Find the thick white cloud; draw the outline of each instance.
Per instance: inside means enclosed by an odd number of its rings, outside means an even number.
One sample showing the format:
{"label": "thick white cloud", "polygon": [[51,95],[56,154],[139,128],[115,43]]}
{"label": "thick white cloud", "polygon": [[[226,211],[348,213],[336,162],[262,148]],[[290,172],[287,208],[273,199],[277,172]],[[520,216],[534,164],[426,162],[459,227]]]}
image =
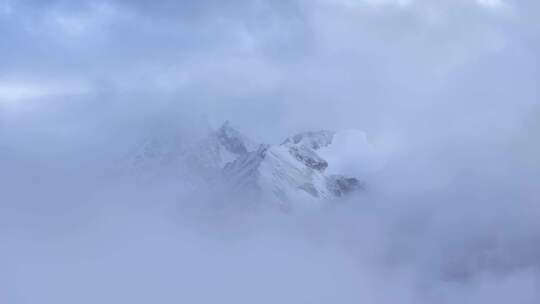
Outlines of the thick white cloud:
{"label": "thick white cloud", "polygon": [[478,3],[482,5],[495,8],[499,8],[503,6],[504,4],[505,3],[501,0],[477,0]]}
{"label": "thick white cloud", "polygon": [[[0,286],[1,303],[50,302],[54,303],[171,302],[301,303],[306,302],[341,303],[538,303],[540,254],[538,218],[539,146],[540,10],[539,1],[416,0],[407,1],[299,0],[107,1],[23,0],[0,2],[0,193]],[[320,212],[277,214],[232,207],[237,201],[207,190],[197,191],[169,180],[147,187],[119,177],[116,170],[132,146],[146,136],[172,132],[184,143],[199,139],[206,132],[204,116],[219,123],[227,118],[257,140],[275,143],[298,131],[326,129],[360,129],[366,132],[335,138],[345,153],[332,158],[329,169],[361,175],[366,172],[366,194]]]}

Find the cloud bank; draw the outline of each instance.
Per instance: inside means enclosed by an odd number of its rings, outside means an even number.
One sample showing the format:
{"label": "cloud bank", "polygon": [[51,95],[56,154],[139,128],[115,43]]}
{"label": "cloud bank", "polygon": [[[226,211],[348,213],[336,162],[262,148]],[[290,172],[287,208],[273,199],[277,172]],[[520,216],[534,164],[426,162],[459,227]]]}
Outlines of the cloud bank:
{"label": "cloud bank", "polygon": [[[0,165],[0,303],[181,303],[360,303],[537,303],[540,298],[539,198],[540,170],[539,59],[540,5],[535,1],[340,1],[319,0],[311,1],[124,1],[0,0]],[[353,145],[348,151],[361,150],[374,161],[385,159],[369,174],[367,191],[340,204],[319,210],[284,214],[264,208],[247,207],[235,199],[165,180],[145,187],[118,173],[119,164],[134,146],[148,136],[174,133],[184,143],[193,142],[227,118],[257,140],[277,143],[295,132],[316,129],[360,129],[377,149],[369,153]],[[345,156],[341,165],[363,172],[349,163],[352,155]]]}

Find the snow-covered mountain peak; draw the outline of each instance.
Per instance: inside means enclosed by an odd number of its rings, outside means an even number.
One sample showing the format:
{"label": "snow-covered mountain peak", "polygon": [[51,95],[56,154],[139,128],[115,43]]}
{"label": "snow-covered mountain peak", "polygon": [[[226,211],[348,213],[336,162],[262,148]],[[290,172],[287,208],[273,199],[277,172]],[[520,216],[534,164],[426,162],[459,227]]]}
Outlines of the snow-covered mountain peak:
{"label": "snow-covered mountain peak", "polygon": [[[232,126],[226,121],[223,125],[211,132],[191,148],[175,151],[174,146],[167,145],[163,150],[161,142],[147,142],[140,153],[151,159],[156,158],[161,166],[166,165],[172,171],[188,176],[192,179],[205,181],[209,188],[219,182],[236,193],[261,195],[265,199],[290,207],[295,204],[306,203],[310,205],[317,205],[326,200],[333,200],[363,188],[363,183],[355,177],[328,169],[333,165],[327,156],[343,155],[343,151],[334,151],[347,147],[336,141],[337,132],[327,130],[303,132],[288,138],[279,145],[257,144]],[[173,158],[174,162],[163,161]]]}
{"label": "snow-covered mountain peak", "polygon": [[258,191],[266,198],[273,198],[283,205],[288,205],[294,202],[308,202],[312,204],[316,201],[329,200],[343,196],[362,188],[363,184],[356,178],[337,174],[328,175],[324,172],[329,165],[327,160],[319,155],[319,150],[330,147],[336,132],[326,131],[303,132],[288,138],[279,145],[261,145],[257,150],[243,155],[224,167],[224,177],[233,189],[242,190],[248,189]]}
{"label": "snow-covered mountain peak", "polygon": [[226,164],[230,163],[239,157],[256,149],[258,145],[234,128],[231,125],[227,120],[221,127],[211,133],[205,138],[199,142],[193,150],[192,155],[200,167],[209,168],[216,168],[220,170],[224,168]]}
{"label": "snow-covered mountain peak", "polygon": [[239,132],[239,131],[232,127],[228,120],[219,129],[214,132],[213,136],[215,136],[220,144],[229,152],[234,154],[241,155],[248,152],[252,151],[256,148],[257,144],[256,144],[246,136]]}

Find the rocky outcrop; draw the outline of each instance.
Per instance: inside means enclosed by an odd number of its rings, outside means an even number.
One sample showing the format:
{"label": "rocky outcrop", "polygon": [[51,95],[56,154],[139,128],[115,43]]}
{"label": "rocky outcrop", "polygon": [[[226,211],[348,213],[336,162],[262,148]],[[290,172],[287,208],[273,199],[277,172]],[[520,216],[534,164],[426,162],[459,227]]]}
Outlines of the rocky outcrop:
{"label": "rocky outcrop", "polygon": [[365,187],[361,183],[357,178],[347,177],[342,176],[338,175],[332,175],[327,178],[327,187],[335,196],[340,197],[346,195],[355,191],[363,189]]}
{"label": "rocky outcrop", "polygon": [[301,146],[291,146],[289,149],[289,153],[295,157],[299,161],[303,163],[307,166],[318,171],[323,172],[328,166],[327,161],[318,156],[314,151],[304,146],[300,145]]}
{"label": "rocky outcrop", "polygon": [[335,132],[326,130],[319,131],[313,132],[312,131],[299,133],[293,136],[286,139],[281,145],[302,145],[314,150],[330,145],[335,134]]}
{"label": "rocky outcrop", "polygon": [[217,131],[215,134],[218,142],[229,152],[238,155],[242,155],[248,152],[253,150],[254,144],[245,136],[230,126],[230,124],[227,120]]}

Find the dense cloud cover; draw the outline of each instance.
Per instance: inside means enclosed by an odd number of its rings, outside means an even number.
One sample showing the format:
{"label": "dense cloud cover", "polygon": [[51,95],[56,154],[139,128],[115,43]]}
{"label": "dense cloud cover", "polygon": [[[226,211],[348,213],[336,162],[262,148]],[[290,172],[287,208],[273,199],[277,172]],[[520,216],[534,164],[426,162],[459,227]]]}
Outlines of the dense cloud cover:
{"label": "dense cloud cover", "polygon": [[[0,303],[150,303],[537,303],[540,299],[540,101],[540,4],[533,0],[428,0],[156,1],[126,1],[0,0],[0,277]],[[145,187],[120,173],[124,158],[145,137],[172,133],[186,145],[202,137],[211,128],[228,119],[256,140],[277,143],[295,132],[314,129],[363,129],[376,149],[366,154],[378,165],[366,181],[368,191],[329,208],[283,214],[271,208],[257,207],[166,179]],[[347,167],[352,157],[349,153],[341,164]]]}

